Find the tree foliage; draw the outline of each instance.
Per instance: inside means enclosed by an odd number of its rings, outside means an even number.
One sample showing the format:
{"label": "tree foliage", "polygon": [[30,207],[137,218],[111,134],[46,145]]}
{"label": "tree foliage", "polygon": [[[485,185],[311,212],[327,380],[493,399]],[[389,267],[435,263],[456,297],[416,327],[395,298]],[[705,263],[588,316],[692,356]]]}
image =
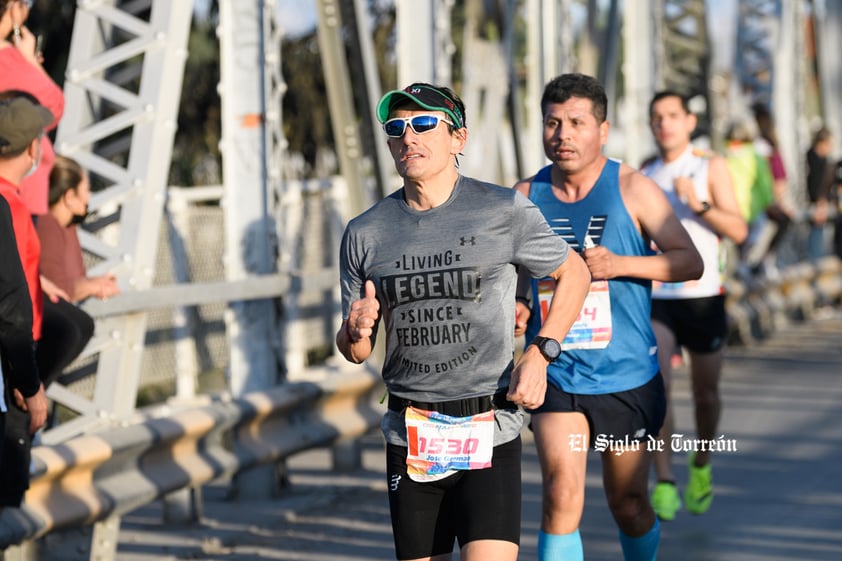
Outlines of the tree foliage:
{"label": "tree foliage", "polygon": [[[218,0],[210,0],[206,11],[196,13],[191,27],[182,93],[169,180],[170,184],[183,186],[217,184],[221,182],[221,156],[219,149],[221,130],[221,105],[217,87],[220,79],[219,60],[219,43],[216,33],[219,15]],[[320,151],[333,149],[334,142],[329,115],[325,82],[316,29],[311,33],[297,37],[285,38],[282,44],[282,72],[288,88],[283,98],[283,131],[289,143],[289,152],[300,154],[311,170],[315,167]],[[63,87],[66,73],[76,7],[76,2],[65,0],[37,0],[27,23],[34,33],[43,35],[44,67],[54,80]],[[384,89],[395,87],[394,40],[395,13],[393,4],[382,0],[369,0],[369,7],[380,79]]]}
{"label": "tree foliage", "polygon": [[[218,184],[221,180],[220,156],[218,147],[220,136],[220,103],[216,88],[219,81],[219,46],[215,29],[218,11],[217,2],[213,0],[207,17],[196,17],[191,27],[182,93],[178,119],[178,128],[175,139],[169,181],[176,185]],[[62,87],[66,74],[76,8],[76,2],[64,0],[38,0],[34,6],[27,24],[33,32],[43,36],[44,66],[49,75]]]}

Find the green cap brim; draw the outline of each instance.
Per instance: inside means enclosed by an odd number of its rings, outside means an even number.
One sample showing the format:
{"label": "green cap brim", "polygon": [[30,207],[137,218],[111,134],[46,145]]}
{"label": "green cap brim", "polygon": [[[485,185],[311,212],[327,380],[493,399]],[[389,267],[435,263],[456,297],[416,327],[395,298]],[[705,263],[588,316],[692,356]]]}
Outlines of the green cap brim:
{"label": "green cap brim", "polygon": [[413,84],[402,90],[392,90],[383,95],[377,106],[377,115],[380,122],[385,123],[389,118],[393,106],[397,104],[399,97],[404,98],[425,109],[444,112],[450,117],[454,124],[455,128],[463,128],[464,122],[458,108],[452,99],[436,88],[425,85]]}

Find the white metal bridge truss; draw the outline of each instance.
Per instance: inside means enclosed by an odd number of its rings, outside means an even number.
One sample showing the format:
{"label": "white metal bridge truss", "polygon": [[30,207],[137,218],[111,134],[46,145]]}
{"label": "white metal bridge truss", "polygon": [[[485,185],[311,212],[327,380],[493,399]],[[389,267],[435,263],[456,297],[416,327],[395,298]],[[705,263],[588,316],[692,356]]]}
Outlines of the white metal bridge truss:
{"label": "white metal bridge truss", "polygon": [[[57,131],[56,152],[72,157],[107,186],[92,196],[89,208],[99,216],[100,237],[80,228],[80,236],[84,249],[101,260],[89,270],[92,275],[112,270],[119,276],[122,291],[143,291],[151,287],[157,247],[156,241],[164,205],[192,12],[191,2],[83,1],[77,6],[64,90],[67,109]],[[129,417],[134,414],[147,316],[143,311],[100,320],[97,335],[87,351],[98,353],[98,370],[93,400],[85,400],[57,384],[50,387],[50,397],[79,412],[81,416],[46,433],[45,442],[59,441],[67,435],[95,429]]]}

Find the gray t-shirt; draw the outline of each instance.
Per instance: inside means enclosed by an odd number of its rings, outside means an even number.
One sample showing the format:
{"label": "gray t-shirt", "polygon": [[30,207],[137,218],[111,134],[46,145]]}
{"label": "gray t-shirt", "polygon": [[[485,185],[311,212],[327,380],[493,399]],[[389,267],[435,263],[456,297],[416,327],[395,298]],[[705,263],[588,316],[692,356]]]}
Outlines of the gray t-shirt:
{"label": "gray t-shirt", "polygon": [[[389,392],[397,396],[424,402],[438,402],[493,394],[508,387],[513,364],[516,266],[524,266],[535,277],[546,277],[566,260],[569,248],[562,238],[552,232],[539,209],[515,190],[460,176],[448,201],[428,211],[415,211],[405,202],[401,188],[347,224],[340,250],[340,273],[343,317],[347,318],[351,302],[363,296],[365,280],[373,280],[385,327],[386,353],[382,374]],[[520,412],[498,411],[495,445],[507,442],[519,434],[523,420]],[[389,411],[383,421],[384,436],[393,444],[406,445],[402,415]]]}

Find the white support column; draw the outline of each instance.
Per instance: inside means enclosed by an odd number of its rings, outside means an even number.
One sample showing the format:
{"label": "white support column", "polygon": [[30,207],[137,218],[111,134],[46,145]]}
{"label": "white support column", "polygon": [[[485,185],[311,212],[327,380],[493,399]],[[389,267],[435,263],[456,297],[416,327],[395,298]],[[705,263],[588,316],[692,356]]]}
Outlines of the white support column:
{"label": "white support column", "polygon": [[119,541],[119,534],[121,523],[121,516],[113,515],[102,521],[95,524],[93,530],[91,541],[91,551],[89,557],[89,561],[116,561]]}
{"label": "white support column", "polygon": [[318,40],[322,56],[323,70],[327,91],[328,105],[340,168],[340,173],[347,179],[351,197],[351,214],[356,215],[367,209],[372,201],[373,195],[363,181],[366,169],[351,88],[352,83],[344,49],[343,26],[341,13],[337,0],[317,0],[318,14]]}
{"label": "white support column", "polygon": [[655,45],[655,28],[653,16],[653,0],[638,0],[640,4],[633,10],[625,10],[622,28],[625,58],[622,71],[625,84],[625,96],[618,114],[623,116],[622,128],[625,151],[624,160],[633,167],[638,167],[644,158],[653,153],[654,146],[649,127],[648,104],[655,89],[655,61],[652,55]]}
{"label": "white support column", "polygon": [[794,208],[799,208],[806,199],[806,172],[805,155],[810,143],[810,133],[806,107],[807,66],[804,31],[805,25],[802,0],[782,0],[777,36],[773,40],[773,66],[775,70],[773,76],[771,107],[778,135],[779,146],[787,174],[790,201]]}
{"label": "white support column", "polygon": [[413,82],[427,82],[452,86],[452,60],[455,49],[451,35],[451,14],[455,0],[396,0],[397,34],[397,87],[403,87]]}
{"label": "white support column", "polygon": [[480,27],[486,24],[486,17],[479,0],[468,0],[468,7],[463,36],[462,76],[463,82],[461,97],[466,105],[468,129],[471,133],[471,141],[466,145],[464,159],[460,159],[460,171],[466,175],[494,183],[512,185],[518,178],[513,176],[513,162],[506,163],[500,142],[504,127],[509,80],[503,45],[500,41],[490,41],[480,37]]}
{"label": "white support column", "polygon": [[[176,387],[175,396],[176,400],[187,403],[196,396],[196,383],[199,372],[199,366],[195,340],[193,334],[197,323],[196,318],[198,311],[196,307],[181,306],[173,310],[173,327],[175,374]],[[183,195],[183,191],[176,188],[171,188],[166,207],[167,228],[174,279],[179,283],[189,283],[191,279],[187,247],[189,237],[189,227],[190,209],[187,197]]]}
{"label": "white support column", "polygon": [[[274,2],[263,0],[221,0],[220,5],[220,91],[222,102],[223,205],[225,220],[225,262],[226,280],[235,281],[276,272],[279,252],[278,230],[275,223],[276,207],[282,197],[281,154],[285,146],[281,130],[281,97],[284,84],[280,76],[280,34]],[[279,310],[277,299],[233,302],[225,312],[226,332],[230,344],[229,387],[234,396],[267,389],[279,383],[283,376],[281,335],[278,323]],[[277,491],[279,481],[275,465],[259,467],[237,477],[234,482],[236,496],[244,498],[269,497]]]}
{"label": "white support column", "polygon": [[[842,108],[839,103],[842,98],[842,69],[839,62],[839,53],[842,48],[842,2],[831,0],[825,0],[816,18],[817,34],[817,54],[819,66],[819,83],[822,101],[822,112],[825,124],[833,135],[833,157],[839,157],[842,153]],[[814,1],[814,5],[820,4]]]}
{"label": "white support column", "polygon": [[374,141],[375,161],[375,171],[382,186],[384,195],[390,192],[400,184],[391,156],[384,141],[385,135],[381,133],[381,128],[375,112],[376,105],[384,91],[381,85],[378,70],[370,18],[365,5],[365,0],[354,0],[354,8],[357,14],[356,18],[358,39],[362,56],[364,77],[366,85],[367,101],[370,111],[371,127],[376,137]]}
{"label": "white support column", "polygon": [[569,13],[569,0],[526,0],[527,40],[525,64],[527,73],[526,90],[524,101],[523,135],[521,142],[523,149],[523,167],[527,175],[532,173],[547,162],[543,149],[541,133],[542,129],[540,101],[544,87],[549,80],[562,72],[572,69],[572,59],[566,58],[572,50],[572,37]]}
{"label": "white support column", "polygon": [[[268,111],[266,89],[268,54],[277,58],[277,54],[266,52],[270,42],[263,24],[268,11],[263,0],[225,0],[220,3],[220,92],[222,103],[223,204],[225,215],[225,268],[227,281],[241,280],[253,275],[270,274],[275,271],[277,244],[273,215],[271,182],[280,180],[272,170],[270,129],[278,125],[279,108]],[[275,303],[272,299],[232,303],[226,312],[226,329],[230,345],[229,386],[233,395],[238,396],[248,392],[266,389],[278,383],[280,377],[278,356],[275,351],[278,342]]]}

